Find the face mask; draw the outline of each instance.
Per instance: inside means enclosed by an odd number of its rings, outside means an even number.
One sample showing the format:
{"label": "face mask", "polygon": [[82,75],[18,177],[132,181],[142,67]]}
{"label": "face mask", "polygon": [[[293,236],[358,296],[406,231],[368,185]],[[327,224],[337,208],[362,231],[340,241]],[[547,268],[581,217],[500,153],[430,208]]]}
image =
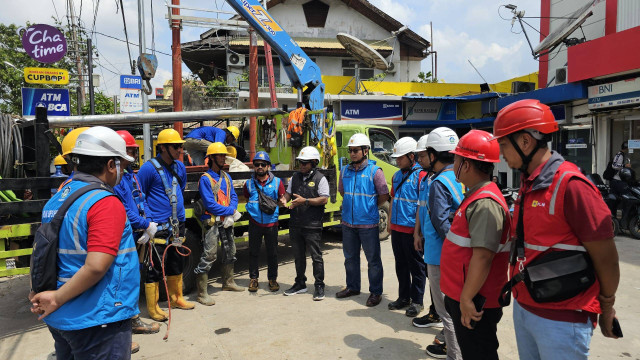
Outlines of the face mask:
{"label": "face mask", "polygon": [[459,177],[461,170],[463,163],[464,165],[465,159],[461,160],[460,164],[457,170],[456,169],[455,178],[456,182],[461,183]]}

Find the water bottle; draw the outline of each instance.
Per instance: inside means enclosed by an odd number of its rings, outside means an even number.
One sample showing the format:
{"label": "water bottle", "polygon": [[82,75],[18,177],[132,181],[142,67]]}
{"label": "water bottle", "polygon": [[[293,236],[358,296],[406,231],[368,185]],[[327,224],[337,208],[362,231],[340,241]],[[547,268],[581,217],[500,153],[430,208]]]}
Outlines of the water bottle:
{"label": "water bottle", "polygon": [[[55,166],[56,170],[55,173],[50,176],[53,178],[66,178],[69,176],[62,173],[61,166],[62,165],[57,165]],[[53,196],[58,190],[58,188],[52,188],[51,191],[51,195]]]}

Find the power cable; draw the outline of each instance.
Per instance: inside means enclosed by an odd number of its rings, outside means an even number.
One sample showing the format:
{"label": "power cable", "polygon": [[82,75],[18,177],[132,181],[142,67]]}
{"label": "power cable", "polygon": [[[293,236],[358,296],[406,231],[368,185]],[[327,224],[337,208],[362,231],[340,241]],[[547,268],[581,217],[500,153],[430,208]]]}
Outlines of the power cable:
{"label": "power cable", "polygon": [[124,30],[128,53],[129,59],[129,61],[131,68],[132,73],[135,73],[135,67],[133,64],[129,45],[127,29],[124,11],[123,0],[119,0],[121,13],[122,15]]}
{"label": "power cable", "polygon": [[55,2],[54,0],[50,0],[52,1],[52,4],[54,8],[54,10],[56,14],[56,19],[59,19],[59,17],[56,6],[55,7]]}
{"label": "power cable", "polygon": [[151,29],[152,35],[151,33],[152,41],[152,54],[155,55],[155,32],[154,21],[153,4],[153,0],[150,1],[151,19]]}

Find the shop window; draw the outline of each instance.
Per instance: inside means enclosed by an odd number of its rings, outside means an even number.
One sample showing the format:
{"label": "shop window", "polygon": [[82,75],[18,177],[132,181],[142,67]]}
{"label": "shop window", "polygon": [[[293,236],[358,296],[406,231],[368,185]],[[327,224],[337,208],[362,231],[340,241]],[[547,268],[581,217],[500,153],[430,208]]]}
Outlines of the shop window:
{"label": "shop window", "polygon": [[[263,56],[258,56],[258,86],[263,87],[269,87],[268,77],[268,73],[266,65],[266,58]],[[273,61],[274,75],[275,83],[279,83],[280,79],[280,60],[278,56],[273,57]]]}

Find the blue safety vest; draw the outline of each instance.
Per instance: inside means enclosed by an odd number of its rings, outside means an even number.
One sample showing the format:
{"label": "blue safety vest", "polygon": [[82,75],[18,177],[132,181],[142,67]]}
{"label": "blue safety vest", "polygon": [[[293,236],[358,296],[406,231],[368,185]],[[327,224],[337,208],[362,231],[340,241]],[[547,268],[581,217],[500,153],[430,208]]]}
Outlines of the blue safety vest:
{"label": "blue safety vest", "polygon": [[[403,174],[401,169],[393,175],[393,185],[394,192],[391,219],[392,224],[408,227],[414,227],[418,202],[418,188],[419,176],[422,168],[416,163],[411,170],[414,172],[411,173]],[[399,189],[397,188],[406,176],[406,179]]]}
{"label": "blue safety vest", "polygon": [[158,225],[158,231],[167,230],[171,233],[174,227],[177,227],[179,223],[178,212],[178,194],[182,192],[177,191],[179,187],[178,180],[175,176],[171,176],[171,185],[169,183],[164,169],[156,158],[152,158],[150,161],[153,165],[161,179],[166,195],[170,201],[171,209],[171,215],[168,223],[162,223]]}
{"label": "blue safety vest", "polygon": [[[140,279],[137,254],[130,224],[127,219],[122,236],[118,253],[106,274],[95,285],[63,305],[44,319],[45,323],[57,329],[66,330],[78,330],[128,319],[139,313],[138,306]],[[58,276],[57,287],[59,288],[73,277],[85,263],[87,255],[87,240],[88,232],[87,213],[96,202],[113,194],[103,190],[93,190],[83,195],[72,204],[62,222],[59,237],[58,260],[57,258]],[[64,201],[71,193],[89,184],[78,180],[73,180],[51,198],[44,207],[42,223],[50,222],[57,211]]]}
{"label": "blue safety vest", "polygon": [[269,178],[263,187],[258,180],[253,177],[246,182],[247,189],[250,195],[249,200],[246,205],[246,209],[253,220],[261,224],[271,224],[278,221],[279,211],[279,207],[277,207],[274,213],[270,215],[263,213],[259,208],[259,194],[256,187],[266,195],[276,200],[278,199],[278,191],[281,180],[269,173]]}
{"label": "blue safety vest", "polygon": [[351,225],[370,225],[379,223],[378,196],[375,188],[374,179],[375,174],[379,167],[375,165],[375,161],[368,160],[368,165],[363,169],[355,171],[351,166],[344,166],[341,171],[344,192],[342,210],[342,220]]}
{"label": "blue safety vest", "polygon": [[424,260],[426,264],[435,265],[440,265],[441,252],[444,240],[437,232],[432,223],[429,214],[429,201],[428,196],[429,188],[434,181],[438,181],[444,185],[452,196],[453,202],[450,206],[450,216],[452,217],[460,205],[463,199],[463,193],[462,184],[456,181],[454,171],[448,169],[439,173],[436,177],[432,177],[429,181],[424,181],[421,183],[428,183],[426,194],[423,193],[421,185],[419,200],[421,228],[422,233],[425,240],[424,251]]}

